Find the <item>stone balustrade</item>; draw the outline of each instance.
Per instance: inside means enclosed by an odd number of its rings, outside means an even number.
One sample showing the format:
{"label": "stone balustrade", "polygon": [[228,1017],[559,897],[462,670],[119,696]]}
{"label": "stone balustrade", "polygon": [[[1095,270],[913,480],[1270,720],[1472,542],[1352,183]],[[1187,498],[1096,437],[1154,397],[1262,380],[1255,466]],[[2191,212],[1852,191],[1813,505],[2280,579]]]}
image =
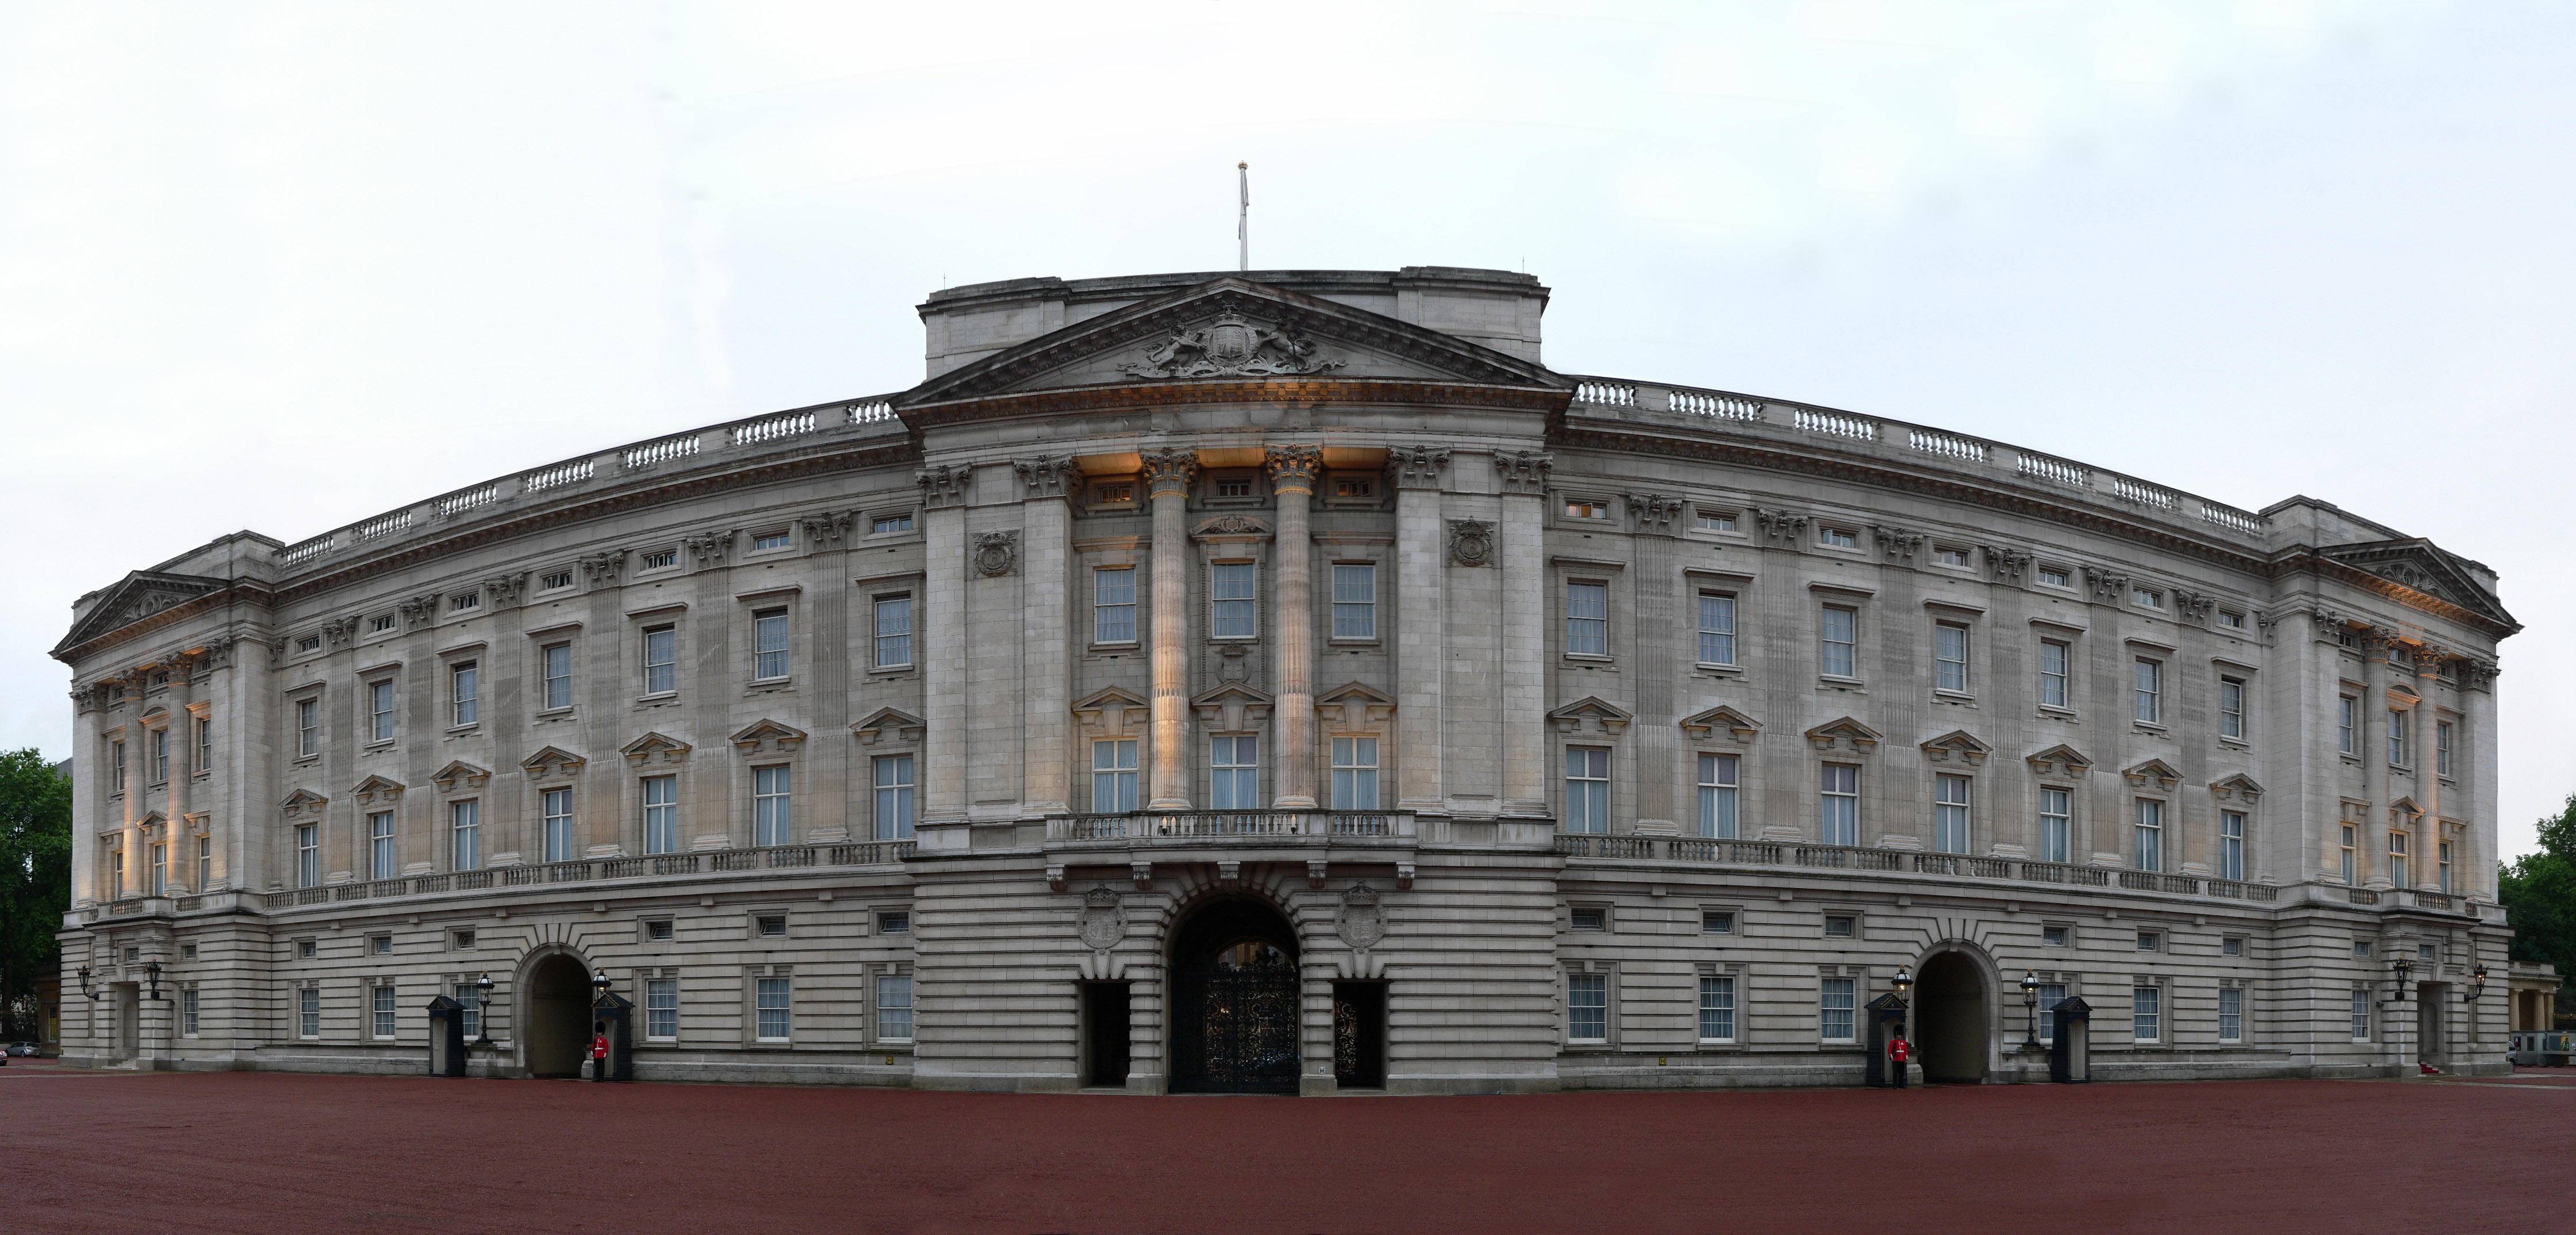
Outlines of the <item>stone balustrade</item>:
{"label": "stone balustrade", "polygon": [[[1556,837],[1555,852],[1571,858],[1675,862],[1681,863],[1888,872],[1983,880],[2049,884],[2276,903],[2281,889],[2271,885],[2205,877],[1997,857],[1791,842],[1669,838],[1651,836],[1562,834]],[[2418,906],[2448,908],[2426,905],[2418,893]]]}

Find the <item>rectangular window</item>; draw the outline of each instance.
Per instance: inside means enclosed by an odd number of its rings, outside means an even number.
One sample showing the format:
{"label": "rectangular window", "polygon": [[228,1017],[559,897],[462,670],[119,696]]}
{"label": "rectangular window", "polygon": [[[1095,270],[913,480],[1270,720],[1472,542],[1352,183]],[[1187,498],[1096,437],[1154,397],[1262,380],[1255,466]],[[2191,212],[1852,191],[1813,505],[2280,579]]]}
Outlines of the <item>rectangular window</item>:
{"label": "rectangular window", "polygon": [[1094,741],[1091,808],[1094,814],[1128,814],[1138,810],[1138,741],[1132,740]]}
{"label": "rectangular window", "polygon": [[2056,1018],[2054,1011],[2055,1005],[2067,998],[2067,986],[2062,983],[2043,983],[2039,985],[2036,1021],[2037,1036],[2043,1041],[2053,1041]]}
{"label": "rectangular window", "polygon": [[1592,520],[1609,519],[1611,509],[1606,501],[1568,498],[1565,504],[1565,515],[1570,518]]}
{"label": "rectangular window", "polygon": [[540,586],[542,590],[555,590],[572,587],[575,576],[571,570],[547,573],[541,577]]}
{"label": "rectangular window", "polygon": [[480,608],[480,592],[470,592],[450,596],[450,605],[451,611],[462,611]]}
{"label": "rectangular window", "polygon": [[2159,933],[2142,931],[2136,935],[2135,946],[2136,951],[2160,951],[2161,937]]}
{"label": "rectangular window", "polygon": [[790,844],[790,767],[785,765],[754,767],[754,846],[764,847]]}
{"label": "rectangular window", "polygon": [[1219,639],[1250,639],[1258,634],[1256,567],[1251,563],[1218,563],[1213,566],[1211,580],[1211,637]]}
{"label": "rectangular window", "polygon": [[476,724],[479,713],[479,686],[476,662],[463,662],[451,667],[453,725],[460,726]]}
{"label": "rectangular window", "polygon": [[1252,481],[1247,478],[1220,478],[1213,481],[1213,496],[1220,498],[1249,498],[1252,494]]}
{"label": "rectangular window", "polygon": [[296,649],[299,653],[307,653],[319,650],[321,643],[321,639],[318,635],[301,637],[297,640]]}
{"label": "rectangular window", "polygon": [[370,710],[370,740],[379,742],[391,740],[395,736],[394,683],[389,680],[369,684]]}
{"label": "rectangular window", "polygon": [[1823,920],[1822,933],[1826,938],[1856,938],[1856,918],[1846,915],[1828,915]]}
{"label": "rectangular window", "polygon": [[167,890],[168,860],[168,848],[166,844],[155,844],[150,846],[149,853],[150,861],[149,882],[146,895],[161,896]]}
{"label": "rectangular window", "polygon": [[[318,700],[308,699],[296,702],[297,750],[298,757],[309,757],[318,753]],[[120,742],[117,753],[117,786],[120,792],[123,788],[122,767],[122,751]]]}
{"label": "rectangular window", "polygon": [[1138,639],[1137,622],[1136,570],[1132,567],[1095,568],[1093,572],[1094,643],[1134,642]]}
{"label": "rectangular window", "polygon": [[[209,772],[212,768],[212,756],[211,719],[200,717],[194,721],[195,755],[193,771],[200,773]],[[2448,725],[2443,725],[2443,774],[2448,775]]]}
{"label": "rectangular window", "polygon": [[388,613],[371,618],[370,633],[382,633],[394,630],[396,626],[396,615]]}
{"label": "rectangular window", "polygon": [[2225,738],[2242,740],[2246,735],[2244,708],[2245,685],[2240,679],[2222,677],[2219,684],[2220,735]]}
{"label": "rectangular window", "polygon": [[668,693],[676,690],[676,627],[664,626],[645,630],[644,635],[644,694]]}
{"label": "rectangular window", "polygon": [[111,877],[110,886],[112,898],[123,898],[126,890],[125,867],[125,854],[122,848],[110,850]]}
{"label": "rectangular window", "polygon": [[1575,1042],[1605,1042],[1607,1023],[1607,974],[1575,974],[1568,977],[1568,1040]]}
{"label": "rectangular window", "polygon": [[2058,864],[2068,862],[2071,836],[2071,791],[2061,788],[2042,787],[2039,794],[2040,814],[2039,860]]}
{"label": "rectangular window", "polygon": [[[1333,482],[1335,499],[1364,499],[1372,497],[1374,493],[1373,479],[1364,478],[1336,477]],[[1601,517],[1607,518],[1606,511]]]}
{"label": "rectangular window", "polygon": [[298,1036],[304,1038],[318,1038],[320,1034],[320,992],[316,987],[298,988]]}
{"label": "rectangular window", "polygon": [[2135,847],[2134,859],[2136,868],[2143,871],[2162,871],[2163,801],[2143,798],[2136,800]]}
{"label": "rectangular window", "polygon": [[1737,518],[1735,514],[1700,509],[1696,515],[1696,527],[1700,530],[1731,532],[1737,530]]}
{"label": "rectangular window", "polygon": [[674,978],[654,978],[646,981],[646,1035],[649,1040],[673,1041],[678,1037],[678,980]]}
{"label": "rectangular window", "polygon": [[913,516],[908,512],[899,514],[874,516],[871,521],[871,535],[880,535],[913,530]]}
{"label": "rectangular window", "polygon": [[2219,1039],[2223,1042],[2237,1042],[2242,1040],[2242,988],[2222,987],[2218,992]]}
{"label": "rectangular window", "polygon": [[1849,529],[1819,526],[1819,544],[1833,547],[1850,548],[1857,548],[1857,533]]}
{"label": "rectangular window", "polygon": [[1602,932],[1607,930],[1608,909],[1601,907],[1574,907],[1569,910],[1569,930],[1581,932]]}
{"label": "rectangular window", "polygon": [[2349,1006],[2349,1019],[2350,1039],[2355,1042],[2368,1042],[2371,1036],[2372,1006],[2369,990],[2356,988],[2350,993]]}
{"label": "rectangular window", "polygon": [[784,937],[786,933],[786,918],[782,915],[760,916],[756,922],[757,934],[764,937]]}
{"label": "rectangular window", "polygon": [[1703,592],[1698,596],[1698,661],[1703,664],[1732,666],[1736,663],[1735,640],[1736,598],[1730,594]]}
{"label": "rectangular window", "polygon": [[1703,934],[1733,934],[1735,929],[1735,915],[1728,911],[1703,911]]}
{"label": "rectangular window", "polygon": [[764,977],[757,979],[757,1039],[761,1041],[787,1041],[790,1036],[790,977]]}
{"label": "rectangular window", "polygon": [[2407,713],[2400,709],[2389,709],[2387,713],[2388,734],[2387,747],[2387,762],[2393,766],[2403,767],[2407,765],[2406,732]]}
{"label": "rectangular window", "polygon": [[151,730],[151,780],[155,784],[169,780],[170,764],[170,748],[169,731],[165,728]]}
{"label": "rectangular window", "polygon": [[879,669],[905,667],[912,665],[912,637],[913,623],[912,598],[908,595],[877,598],[874,603],[874,625],[873,666]]}
{"label": "rectangular window", "polygon": [[1849,1041],[1854,1039],[1855,978],[1824,978],[1821,983],[1820,1016],[1820,1038],[1829,1041]]}
{"label": "rectangular window", "polygon": [[1735,979],[1731,976],[1702,976],[1699,980],[1699,1038],[1703,1041],[1732,1041],[1735,1036]]}
{"label": "rectangular window", "polygon": [[785,529],[757,535],[753,547],[755,551],[783,549],[791,547],[792,542],[790,532]]}
{"label": "rectangular window", "polygon": [[658,919],[645,922],[645,934],[648,942],[672,942],[675,935],[675,925],[672,919]]}
{"label": "rectangular window", "polygon": [[2244,954],[2244,938],[2231,936],[2222,938],[2222,956],[2240,956]]}
{"label": "rectangular window", "polygon": [[2220,879],[2239,881],[2244,880],[2245,813],[2235,811],[2222,811],[2218,837],[2217,874]]}
{"label": "rectangular window", "polygon": [[1936,626],[1935,661],[1935,689],[1964,693],[1968,690],[1969,648],[1969,629],[1963,625],[1939,622]]}
{"label": "rectangular window", "polygon": [[1828,763],[1821,765],[1819,842],[1824,844],[1848,846],[1856,844],[1860,769],[1858,765]]}
{"label": "rectangular window", "polygon": [[877,1036],[882,1041],[899,1042],[913,1040],[915,1031],[913,978],[909,975],[880,975],[876,982],[877,1008]]}
{"label": "rectangular window", "polygon": [[212,876],[211,838],[202,836],[196,839],[197,880],[194,886],[201,893],[209,888]]}
{"label": "rectangular window", "polygon": [[2138,1041],[2157,1041],[2160,1037],[2160,988],[2149,986],[2133,987],[2132,1013],[2133,1017],[2133,1038]]}
{"label": "rectangular window", "polygon": [[1732,755],[1701,754],[1698,758],[1698,835],[1703,838],[1720,839],[1736,839],[1738,834],[1739,757]]}
{"label": "rectangular window", "polygon": [[2163,608],[2163,595],[2159,590],[2143,587],[2133,588],[2133,602],[2141,607]]}
{"label": "rectangular window", "polygon": [[1220,811],[1252,811],[1261,809],[1259,792],[1258,738],[1251,736],[1216,736],[1211,738],[1211,808]]}
{"label": "rectangular window", "polygon": [[2043,947],[2068,947],[2069,937],[2069,928],[2062,926],[2044,926],[2042,939]]}
{"label": "rectangular window", "polygon": [[[313,940],[303,940],[298,942],[298,953],[300,959],[312,959],[318,956],[318,943]],[[135,959],[136,949],[129,947],[126,951],[126,958],[129,963]]]}
{"label": "rectangular window", "polygon": [[1934,560],[1942,566],[1965,568],[1971,564],[1968,550],[1952,547],[1937,547],[1934,551]]}
{"label": "rectangular window", "polygon": [[2340,874],[2344,883],[2348,885],[2354,884],[2356,875],[2357,829],[2351,825],[2345,825],[2340,828]]}
{"label": "rectangular window", "polygon": [[387,984],[371,987],[372,1036],[379,1038],[393,1038],[396,1034],[397,1021],[396,988]]}
{"label": "rectangular window", "polygon": [[2134,719],[2140,723],[2161,724],[2161,662],[2142,658],[2135,662],[2134,701]]}
{"label": "rectangular window", "polygon": [[1374,737],[1337,737],[1332,740],[1332,791],[1331,809],[1338,811],[1373,811],[1379,809],[1378,782],[1378,740]]}
{"label": "rectangular window", "polygon": [[1374,622],[1375,606],[1375,567],[1371,564],[1333,564],[1332,569],[1332,639],[1375,639],[1376,634]]}
{"label": "rectangular window", "polygon": [[[2435,727],[2436,747],[2436,775],[2446,778],[2452,776],[2452,749],[2453,727],[2450,722],[2437,722]],[[207,722],[199,721],[201,736]]]}
{"label": "rectangular window", "polygon": [[2356,728],[2357,701],[2352,696],[2340,696],[2339,701],[2339,752],[2345,755],[2355,755],[2358,751]]}
{"label": "rectangular window", "polygon": [[394,826],[394,812],[386,811],[367,814],[369,845],[369,878],[378,880],[394,878],[399,874],[399,863],[395,847]]}
{"label": "rectangular window", "polygon": [[2442,893],[2449,894],[2454,891],[2452,878],[2453,864],[2453,841],[2440,841],[2437,846],[2439,889]]}
{"label": "rectangular window", "polygon": [[470,1041],[481,1037],[481,1025],[482,997],[479,987],[473,983],[459,983],[452,987],[452,998],[462,1005],[460,1020],[463,1035]]}
{"label": "rectangular window", "polygon": [[2218,624],[2222,627],[2232,629],[2244,629],[2246,619],[2244,614],[2239,612],[2220,610],[2217,615]]}
{"label": "rectangular window", "polygon": [[[121,741],[111,743],[111,760],[113,792],[122,793],[127,789],[125,743]],[[313,753],[309,747],[302,753],[309,754]],[[302,708],[309,708],[311,704],[298,705]]]}
{"label": "rectangular window", "polygon": [[1609,750],[1577,747],[1566,751],[1566,832],[1603,834],[1609,832]]}
{"label": "rectangular window", "polygon": [[318,886],[321,881],[319,824],[304,824],[296,827],[296,886],[302,888]]}
{"label": "rectangular window", "polygon": [[200,1033],[200,992],[194,988],[181,991],[182,1037],[197,1038]]}
{"label": "rectangular window", "polygon": [[1607,585],[1595,582],[1571,582],[1566,587],[1566,652],[1573,655],[1607,655]]}
{"label": "rectangular window", "polygon": [[379,955],[390,955],[393,951],[393,938],[389,935],[379,935],[370,938],[368,942],[368,950],[370,954]]}
{"label": "rectangular window", "polygon": [[915,837],[915,784],[913,755],[876,756],[872,761],[875,798],[875,833],[878,840],[909,840]]}
{"label": "rectangular window", "polygon": [[909,934],[910,919],[907,910],[878,913],[876,920],[877,933],[881,935]]}
{"label": "rectangular window", "polygon": [[2041,585],[2059,587],[2071,587],[2071,572],[2064,568],[2046,567],[2037,568],[2037,580]]}
{"label": "rectangular window", "polygon": [[545,647],[542,654],[542,670],[544,707],[549,710],[570,707],[573,701],[571,672],[572,650],[570,644],[558,644]]}
{"label": "rectangular window", "polygon": [[2392,886],[2401,889],[2410,887],[2408,842],[2409,834],[2403,831],[2392,830],[2388,835],[2386,852],[2387,876]]}
{"label": "rectangular window", "polygon": [[574,853],[572,790],[566,789],[547,789],[542,797],[544,862],[559,862],[572,860]]}
{"label": "rectangular window", "polygon": [[664,854],[677,852],[677,824],[676,775],[643,778],[643,844],[645,854]]}
{"label": "rectangular window", "polygon": [[789,677],[788,641],[789,637],[788,613],[783,608],[754,613],[755,678],[763,680]]}
{"label": "rectangular window", "polygon": [[1970,852],[1970,778],[1963,776],[1942,775],[1936,777],[1935,814],[1935,847],[1938,852],[1960,854]]}
{"label": "rectangular window", "polygon": [[1820,671],[1822,675],[1848,678],[1856,676],[1857,610],[1849,607],[1828,605],[1822,608],[1820,626]]}
{"label": "rectangular window", "polygon": [[646,553],[642,555],[639,569],[647,571],[674,567],[677,563],[677,550],[673,549]]}
{"label": "rectangular window", "polygon": [[480,868],[479,822],[479,800],[468,800],[450,804],[452,869],[458,871],[472,871]]}

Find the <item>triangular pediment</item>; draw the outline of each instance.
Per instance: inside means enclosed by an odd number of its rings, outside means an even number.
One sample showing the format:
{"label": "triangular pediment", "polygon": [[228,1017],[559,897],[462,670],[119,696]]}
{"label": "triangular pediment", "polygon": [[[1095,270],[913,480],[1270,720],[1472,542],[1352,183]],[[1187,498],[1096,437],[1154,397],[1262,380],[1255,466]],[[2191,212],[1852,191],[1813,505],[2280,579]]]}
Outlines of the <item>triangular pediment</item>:
{"label": "triangular pediment", "polygon": [[289,816],[296,816],[307,812],[318,813],[327,803],[327,797],[305,788],[298,788],[280,803],[281,812]]}
{"label": "triangular pediment", "polygon": [[795,751],[808,736],[805,731],[765,718],[731,735],[729,739],[742,753],[757,753],[765,747],[778,752]]}
{"label": "triangular pediment", "polygon": [[1191,700],[1192,705],[1200,707],[1237,703],[1269,705],[1274,701],[1270,695],[1239,681],[1223,682]]}
{"label": "triangular pediment", "polygon": [[1072,711],[1095,711],[1114,708],[1150,708],[1148,700],[1128,690],[1115,686],[1105,688],[1085,697],[1072,705]]}
{"label": "triangular pediment", "polygon": [[2067,744],[2058,744],[2024,757],[2037,775],[2081,775],[2089,771],[2094,762],[2081,751]]}
{"label": "triangular pediment", "polygon": [[1839,749],[1857,752],[1868,752],[1883,740],[1879,733],[1853,718],[1846,716],[1809,729],[1804,735],[1816,749],[1829,751]]}
{"label": "triangular pediment", "polygon": [[457,759],[443,766],[431,776],[431,780],[439,785],[442,790],[453,790],[461,785],[468,788],[481,787],[489,777],[489,770]]}
{"label": "triangular pediment", "polygon": [[1548,719],[1553,722],[1560,733],[1575,733],[1590,729],[1613,735],[1620,733],[1633,721],[1633,714],[1596,697],[1588,696],[1549,712]]}
{"label": "triangular pediment", "polygon": [[1680,724],[1692,738],[1728,738],[1739,744],[1750,742],[1758,733],[1761,727],[1759,723],[1734,708],[1721,705],[1683,719]]}
{"label": "triangular pediment", "polygon": [[2152,786],[2169,792],[2183,778],[2180,771],[2161,759],[2151,759],[2123,770],[2122,774],[2132,786],[2145,787]]}
{"label": "triangular pediment", "polygon": [[1961,762],[1980,765],[1992,752],[1992,748],[1963,730],[1955,730],[1920,743],[1920,748],[1931,762]]}
{"label": "triangular pediment", "polygon": [[1316,696],[1317,705],[1344,705],[1355,702],[1373,705],[1393,706],[1396,702],[1395,697],[1356,681],[1352,681]]}
{"label": "triangular pediment", "polygon": [[896,399],[910,422],[913,408],[1041,390],[1201,381],[1226,382],[1352,378],[1430,381],[1558,389],[1570,385],[1544,367],[1422,326],[1244,278],[1225,276],[1079,322],[933,378]]}
{"label": "triangular pediment", "polygon": [[403,784],[380,775],[370,775],[351,790],[351,797],[362,803],[368,803],[379,799],[389,801],[399,797],[405,788]]}
{"label": "triangular pediment", "polygon": [[649,732],[620,748],[620,753],[632,764],[641,765],[653,763],[676,763],[685,757],[691,749],[689,744],[656,732]]}
{"label": "triangular pediment", "polygon": [[2400,797],[2391,804],[2391,809],[2408,817],[2417,817],[2422,815],[2426,812],[2410,797]]}
{"label": "triangular pediment", "polygon": [[549,744],[519,763],[523,771],[534,777],[543,778],[551,775],[577,773],[587,760],[581,756]]}
{"label": "triangular pediment", "polygon": [[2502,624],[2517,625],[2506,610],[2449,554],[2422,537],[2321,547],[2318,556],[2364,571],[2405,591],[2453,605]]}
{"label": "triangular pediment", "polygon": [[2221,800],[2238,800],[2251,801],[2260,797],[2264,790],[2252,777],[2241,773],[2229,776],[2213,783],[2210,788]]}
{"label": "triangular pediment", "polygon": [[134,571],[105,590],[55,649],[56,654],[179,607],[228,585],[225,579],[150,571]]}
{"label": "triangular pediment", "polygon": [[1317,695],[1315,699],[1316,711],[1329,722],[1333,713],[1338,712],[1340,716],[1339,728],[1345,731],[1363,731],[1374,725],[1381,725],[1392,718],[1398,702],[1390,695],[1355,680]]}
{"label": "triangular pediment", "polygon": [[878,709],[851,725],[852,734],[863,744],[872,745],[886,736],[892,736],[903,741],[920,741],[926,733],[927,725],[923,718],[897,708],[889,706]]}

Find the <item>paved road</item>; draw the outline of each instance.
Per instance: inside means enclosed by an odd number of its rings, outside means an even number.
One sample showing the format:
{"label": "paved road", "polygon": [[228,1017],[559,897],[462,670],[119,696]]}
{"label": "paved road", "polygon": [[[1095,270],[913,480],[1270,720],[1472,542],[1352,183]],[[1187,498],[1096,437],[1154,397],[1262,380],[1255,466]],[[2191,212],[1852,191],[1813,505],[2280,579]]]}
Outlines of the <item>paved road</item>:
{"label": "paved road", "polygon": [[15,1232],[949,1232],[1801,1232],[2371,1232],[2564,1232],[2576,1229],[2566,1144],[2576,1121],[2576,1076],[2562,1071],[2486,1081],[2200,1083],[1467,1098],[1148,1098],[243,1074],[113,1074],[15,1061],[0,1072],[0,1230]]}

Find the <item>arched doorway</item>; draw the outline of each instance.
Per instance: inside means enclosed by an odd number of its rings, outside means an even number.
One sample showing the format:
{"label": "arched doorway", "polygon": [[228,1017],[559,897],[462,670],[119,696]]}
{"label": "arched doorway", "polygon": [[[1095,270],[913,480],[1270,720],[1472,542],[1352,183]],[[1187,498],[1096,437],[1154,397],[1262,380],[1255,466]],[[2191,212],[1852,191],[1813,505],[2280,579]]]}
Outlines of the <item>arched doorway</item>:
{"label": "arched doorway", "polygon": [[1269,904],[1247,897],[1212,902],[1189,916],[1175,933],[1172,954],[1171,1091],[1210,1093],[1293,1093],[1298,1092],[1301,989],[1296,938],[1288,922]]}
{"label": "arched doorway", "polygon": [[574,955],[558,952],[539,959],[527,974],[528,1013],[523,1047],[530,1075],[537,1077],[578,1076],[591,1039],[590,1014],[590,974],[586,966]]}
{"label": "arched doorway", "polygon": [[1925,959],[1916,985],[1915,1034],[1925,1081],[1937,1083],[1979,1083],[1984,1079],[1989,1037],[1985,983],[1973,959],[1962,953],[1948,950]]}

